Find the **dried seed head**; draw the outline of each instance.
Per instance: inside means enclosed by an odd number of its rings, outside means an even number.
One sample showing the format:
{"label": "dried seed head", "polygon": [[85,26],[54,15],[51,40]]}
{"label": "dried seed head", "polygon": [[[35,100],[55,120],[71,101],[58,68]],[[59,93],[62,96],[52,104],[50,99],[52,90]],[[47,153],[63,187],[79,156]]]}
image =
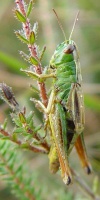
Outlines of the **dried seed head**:
{"label": "dried seed head", "polygon": [[17,108],[18,108],[19,105],[18,104],[14,96],[12,89],[4,83],[0,83],[0,98],[2,99],[7,103],[8,103],[11,108],[15,110]]}

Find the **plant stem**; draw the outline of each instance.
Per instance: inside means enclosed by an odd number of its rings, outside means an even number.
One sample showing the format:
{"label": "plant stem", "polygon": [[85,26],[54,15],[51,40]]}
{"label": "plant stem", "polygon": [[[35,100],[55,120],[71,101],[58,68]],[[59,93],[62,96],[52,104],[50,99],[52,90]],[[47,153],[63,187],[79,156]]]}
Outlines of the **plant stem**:
{"label": "plant stem", "polygon": [[[42,102],[43,103],[46,108],[48,103],[48,98],[46,92],[45,83],[43,82],[39,82],[38,80],[39,91],[40,89],[40,95]],[[24,32],[25,32],[26,37],[28,40],[31,32],[30,21],[27,17],[27,19],[25,23],[22,23]],[[25,16],[26,16],[26,13],[24,0],[15,0],[15,2],[17,6],[17,7],[21,13]],[[28,46],[31,56],[32,56],[39,60],[37,52],[37,47],[34,43],[33,45],[29,44]],[[42,74],[42,66],[40,62],[38,65],[39,66],[34,66],[35,70],[37,74]]]}
{"label": "plant stem", "polygon": [[13,136],[6,131],[0,127],[0,133],[6,137],[8,137],[8,139],[22,147],[26,149],[28,149],[36,153],[43,153],[47,154],[48,152],[48,150],[46,149],[42,149],[35,147],[29,143],[25,142],[27,143],[24,143],[20,140],[18,139],[14,139]]}
{"label": "plant stem", "polygon": [[72,173],[74,176],[75,181],[77,182],[80,187],[85,193],[88,197],[89,196],[92,200],[100,200],[100,198],[96,196],[95,195],[86,183],[87,182],[84,182],[80,176],[73,170],[71,168]]}

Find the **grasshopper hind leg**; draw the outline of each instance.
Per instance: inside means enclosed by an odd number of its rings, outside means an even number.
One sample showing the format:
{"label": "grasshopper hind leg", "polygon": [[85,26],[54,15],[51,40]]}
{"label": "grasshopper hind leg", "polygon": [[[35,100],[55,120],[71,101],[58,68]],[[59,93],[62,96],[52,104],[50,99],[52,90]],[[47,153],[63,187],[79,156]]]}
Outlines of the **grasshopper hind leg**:
{"label": "grasshopper hind leg", "polygon": [[[74,84],[72,84],[72,87],[67,104],[67,108],[69,111],[70,114],[71,112],[69,119],[67,116],[67,122],[68,128],[67,136],[69,145],[68,148],[69,155],[70,153],[74,145],[75,145],[76,150],[81,161],[83,167],[87,173],[88,174],[92,173],[91,172],[91,169],[90,164],[89,164],[87,155],[84,140],[83,133],[85,121],[84,118],[84,103],[82,91],[81,85],[80,85],[77,83]],[[68,122],[71,118],[71,124],[70,121]],[[76,126],[71,126],[74,124]],[[68,135],[71,134],[71,136]]]}
{"label": "grasshopper hind leg", "polygon": [[87,155],[84,141],[83,134],[79,135],[79,136],[76,141],[75,143],[75,147],[79,157],[82,164],[82,166],[85,170],[87,174],[91,174],[92,170],[89,162],[88,159]]}

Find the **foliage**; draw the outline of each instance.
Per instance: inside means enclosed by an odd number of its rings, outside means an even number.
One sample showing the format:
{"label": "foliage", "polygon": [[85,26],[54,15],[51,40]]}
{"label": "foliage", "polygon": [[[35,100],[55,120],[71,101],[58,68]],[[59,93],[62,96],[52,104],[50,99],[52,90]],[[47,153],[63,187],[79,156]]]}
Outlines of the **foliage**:
{"label": "foliage", "polygon": [[[0,127],[0,156],[2,161],[0,162],[1,168],[1,173],[6,181],[11,185],[12,190],[19,199],[42,199],[42,195],[38,192],[34,181],[35,177],[27,167],[26,163],[22,160],[22,149],[26,149],[35,152],[43,153],[48,154],[50,150],[50,139],[48,136],[43,138],[44,133],[43,124],[38,124],[38,127],[35,121],[35,113],[32,111],[28,112],[25,106],[22,108],[17,101],[13,92],[11,88],[4,83],[0,83],[0,93],[3,100],[7,102],[10,106],[12,110],[11,117],[13,124],[14,128],[10,131],[8,131],[7,124],[6,120]],[[29,16],[32,10],[33,6],[33,1],[31,0],[27,6],[23,1],[19,0],[15,1],[17,6],[14,12],[16,17],[22,24],[22,30],[14,32],[20,41],[27,45],[29,52],[27,54],[22,51],[20,53],[24,60],[28,62],[31,68],[25,69],[25,65],[18,62],[6,56],[7,59],[5,59],[5,55],[1,53],[0,56],[3,61],[8,63],[9,67],[14,66],[12,70],[18,73],[18,68],[22,68],[20,73],[24,72],[33,79],[37,80],[38,77],[38,82],[39,88],[35,87],[34,84],[31,85],[32,91],[36,93],[41,99],[44,105],[47,106],[49,93],[50,92],[46,93],[45,84],[45,80],[40,77],[40,73],[44,76],[47,70],[47,67],[42,66],[41,61],[43,57],[46,48],[44,46],[41,51],[36,42],[38,25],[36,21],[33,27],[30,24]],[[57,196],[57,200],[64,199],[73,199],[72,193],[68,192],[68,194],[63,191],[59,192],[59,196]],[[94,108],[96,112],[99,107],[98,99],[95,105],[87,95],[85,101],[87,106]],[[39,110],[41,111],[41,107],[37,106],[38,102],[35,99],[31,98],[32,102],[35,103]],[[15,147],[11,142],[11,141],[16,144],[19,145],[20,149]],[[75,198],[83,199],[82,195]],[[42,121],[46,118],[44,117]],[[19,164],[16,166],[17,162]],[[26,177],[25,175],[29,175]],[[94,197],[95,200],[95,194]]]}
{"label": "foliage", "polygon": [[[23,161],[23,156],[21,152],[9,141],[5,140],[1,140],[0,143],[0,173],[2,176],[3,180],[4,180],[9,184],[11,188],[13,193],[17,196],[18,199],[27,200],[31,200],[40,199],[40,192],[39,190],[36,194],[35,187],[35,185],[33,188],[34,182],[33,180],[35,179],[34,175],[29,169],[26,163],[25,158]],[[27,173],[28,171],[28,175]]]}

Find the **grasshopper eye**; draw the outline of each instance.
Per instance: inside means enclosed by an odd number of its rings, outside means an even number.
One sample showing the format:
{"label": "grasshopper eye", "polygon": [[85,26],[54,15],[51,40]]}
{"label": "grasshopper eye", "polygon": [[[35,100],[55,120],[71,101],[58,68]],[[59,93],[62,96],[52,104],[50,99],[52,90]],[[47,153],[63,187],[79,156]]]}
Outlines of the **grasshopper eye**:
{"label": "grasshopper eye", "polygon": [[74,49],[75,51],[75,46],[71,44],[67,44],[69,45],[67,47],[64,51],[65,54],[69,54],[73,53]]}

